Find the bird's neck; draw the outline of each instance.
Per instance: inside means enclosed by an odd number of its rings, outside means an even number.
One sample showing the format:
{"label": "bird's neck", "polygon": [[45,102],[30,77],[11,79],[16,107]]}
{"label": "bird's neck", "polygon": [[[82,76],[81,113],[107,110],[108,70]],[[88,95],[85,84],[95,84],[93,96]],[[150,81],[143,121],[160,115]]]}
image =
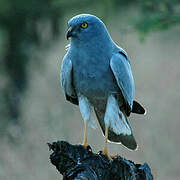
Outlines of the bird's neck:
{"label": "bird's neck", "polygon": [[114,44],[114,43],[109,34],[107,32],[106,35],[99,34],[90,38],[86,40],[81,40],[77,38],[75,38],[71,39],[71,47],[75,47],[77,49],[85,49],[89,51],[95,52],[101,50],[106,51],[107,49],[111,49]]}

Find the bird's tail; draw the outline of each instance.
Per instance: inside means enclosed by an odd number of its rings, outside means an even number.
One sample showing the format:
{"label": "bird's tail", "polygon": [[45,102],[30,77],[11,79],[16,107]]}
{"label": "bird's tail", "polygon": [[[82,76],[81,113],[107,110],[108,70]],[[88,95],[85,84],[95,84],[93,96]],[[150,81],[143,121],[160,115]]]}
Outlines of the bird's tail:
{"label": "bird's tail", "polygon": [[[120,143],[122,144],[129,149],[134,150],[138,149],[137,148],[137,144],[134,137],[132,133],[132,131],[127,119],[126,114],[125,116],[123,112],[119,113],[118,117],[115,118],[119,118],[114,121],[114,122],[118,123],[116,125],[120,130],[120,128],[129,129],[129,133],[127,134],[123,133],[123,130],[122,133],[117,133],[118,129],[117,131],[114,129],[110,128],[108,134],[108,140],[111,142]],[[104,135],[105,133],[105,125],[104,120],[105,110],[96,109],[95,107],[95,112]],[[116,133],[114,132],[115,130],[116,132]]]}

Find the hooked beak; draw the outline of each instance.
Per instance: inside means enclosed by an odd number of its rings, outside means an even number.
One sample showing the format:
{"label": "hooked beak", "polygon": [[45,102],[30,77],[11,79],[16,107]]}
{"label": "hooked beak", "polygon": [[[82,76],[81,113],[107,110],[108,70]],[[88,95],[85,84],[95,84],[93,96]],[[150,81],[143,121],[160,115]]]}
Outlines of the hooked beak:
{"label": "hooked beak", "polygon": [[67,41],[70,37],[74,36],[73,35],[73,28],[70,26],[66,34]]}

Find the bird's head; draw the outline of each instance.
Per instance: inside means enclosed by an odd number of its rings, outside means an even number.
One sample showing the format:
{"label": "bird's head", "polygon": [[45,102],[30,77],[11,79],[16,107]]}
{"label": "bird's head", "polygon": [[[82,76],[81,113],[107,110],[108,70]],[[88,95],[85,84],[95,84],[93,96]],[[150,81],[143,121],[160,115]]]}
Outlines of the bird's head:
{"label": "bird's head", "polygon": [[[71,38],[71,41],[87,42],[88,42],[93,39],[98,37],[99,38],[100,36],[104,38],[108,37],[109,39],[109,35],[106,28],[104,24],[100,19],[93,15],[87,14],[82,14],[78,15],[69,20],[68,25],[68,30],[66,35],[67,39]],[[100,38],[99,40],[101,40]]]}

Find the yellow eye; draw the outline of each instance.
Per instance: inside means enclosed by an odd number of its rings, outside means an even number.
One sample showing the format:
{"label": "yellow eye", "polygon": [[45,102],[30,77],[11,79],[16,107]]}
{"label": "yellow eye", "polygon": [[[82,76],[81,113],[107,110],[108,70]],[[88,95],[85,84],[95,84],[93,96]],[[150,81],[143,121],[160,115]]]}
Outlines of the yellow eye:
{"label": "yellow eye", "polygon": [[88,27],[88,24],[85,22],[81,24],[81,28],[85,29],[86,28]]}

